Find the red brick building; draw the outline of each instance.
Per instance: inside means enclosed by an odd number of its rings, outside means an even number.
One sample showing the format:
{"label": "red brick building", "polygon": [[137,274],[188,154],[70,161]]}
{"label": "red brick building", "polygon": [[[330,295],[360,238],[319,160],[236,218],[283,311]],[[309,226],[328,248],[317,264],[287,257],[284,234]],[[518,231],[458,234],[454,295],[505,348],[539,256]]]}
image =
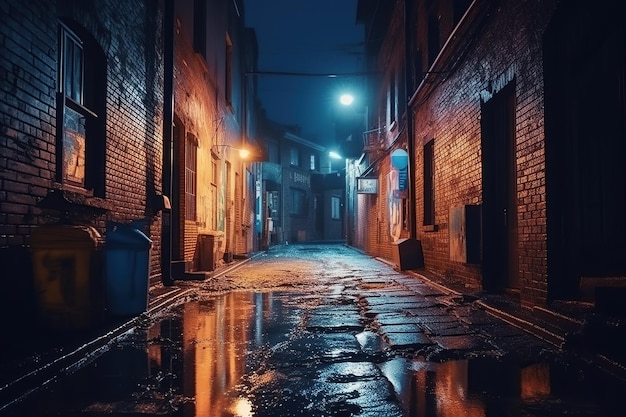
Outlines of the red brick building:
{"label": "red brick building", "polygon": [[174,2],[175,26],[174,30],[173,97],[174,106],[172,190],[172,255],[174,278],[190,277],[182,272],[209,271],[238,255],[245,256],[252,252],[256,243],[254,204],[254,184],[250,161],[240,156],[239,150],[248,147],[253,139],[250,127],[243,122],[249,115],[255,98],[251,90],[245,90],[244,72],[254,68],[246,68],[247,63],[257,64],[246,57],[256,55],[254,48],[247,56],[245,47],[250,35],[244,28],[242,3],[229,1],[200,2],[189,0]]}
{"label": "red brick building", "polygon": [[[245,80],[244,68],[256,65],[255,34],[243,27],[243,8],[239,1],[76,1],[70,0],[21,2],[9,0],[0,4],[0,121],[0,274],[3,284],[13,288],[2,299],[2,312],[15,311],[26,316],[37,309],[32,266],[33,234],[44,225],[78,225],[89,230],[97,241],[94,253],[99,256],[112,225],[131,224],[152,241],[148,250],[149,282],[172,283],[172,278],[188,278],[184,272],[211,270],[220,263],[255,250],[255,186],[253,165],[242,160],[237,150],[254,142],[254,108],[257,104],[250,82]],[[102,267],[87,272],[84,281],[102,282],[104,271]],[[71,271],[65,272],[69,287],[81,285]],[[63,236],[51,236],[50,245],[62,245]],[[245,54],[244,44],[252,45],[251,53]]]}
{"label": "red brick building", "polygon": [[1,3],[0,52],[1,91],[0,98],[0,152],[0,267],[3,284],[16,290],[4,293],[2,305],[20,314],[31,312],[32,302],[31,235],[33,230],[45,224],[79,224],[94,227],[102,236],[111,222],[127,223],[141,219],[141,230],[152,239],[153,250],[150,262],[153,279],[160,279],[161,216],[158,196],[162,194],[163,94],[163,3],[152,1],[89,2],[81,1],[36,1],[22,2],[9,0]]}
{"label": "red brick building", "polygon": [[[359,19],[365,23],[370,68],[379,71],[366,143],[365,175],[378,180],[378,194],[359,196],[358,221],[369,228],[367,234],[356,240],[368,253],[392,259],[392,240],[413,234],[421,243],[426,271],[463,282],[468,288],[510,293],[525,307],[545,305],[555,300],[586,298],[580,290],[581,277],[617,278],[626,276],[626,247],[621,238],[626,230],[623,214],[626,204],[626,171],[618,156],[625,153],[625,53],[626,33],[618,17],[619,2],[613,1],[591,8],[584,2],[536,1],[405,1],[383,2],[359,1]],[[397,191],[389,176],[395,169],[388,158],[395,149],[408,150],[410,163],[408,195]],[[395,235],[390,227],[395,220],[403,229]],[[382,44],[374,42],[381,33],[385,35]]]}

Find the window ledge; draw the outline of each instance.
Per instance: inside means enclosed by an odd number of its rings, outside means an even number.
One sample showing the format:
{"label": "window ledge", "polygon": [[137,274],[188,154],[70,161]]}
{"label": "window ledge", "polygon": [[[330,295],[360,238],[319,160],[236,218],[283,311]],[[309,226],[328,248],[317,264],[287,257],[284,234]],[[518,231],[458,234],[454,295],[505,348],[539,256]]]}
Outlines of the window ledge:
{"label": "window ledge", "polygon": [[438,225],[424,225],[423,228],[424,232],[434,232],[438,231]]}
{"label": "window ledge", "polygon": [[74,212],[79,213],[89,209],[97,214],[102,214],[111,209],[111,205],[105,200],[101,198],[95,197],[86,192],[76,191],[65,189],[51,189],[45,197],[37,204],[40,208],[56,210],[64,212]]}

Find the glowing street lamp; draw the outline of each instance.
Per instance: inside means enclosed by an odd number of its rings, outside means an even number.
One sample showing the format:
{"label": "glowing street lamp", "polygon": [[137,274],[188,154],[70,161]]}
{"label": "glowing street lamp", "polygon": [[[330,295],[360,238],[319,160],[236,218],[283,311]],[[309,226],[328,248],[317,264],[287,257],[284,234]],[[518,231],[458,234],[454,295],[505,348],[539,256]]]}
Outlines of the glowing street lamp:
{"label": "glowing street lamp", "polygon": [[340,103],[345,106],[348,106],[352,104],[354,100],[354,96],[350,95],[352,94],[342,94],[339,99]]}
{"label": "glowing street lamp", "polygon": [[342,159],[342,156],[336,152],[334,151],[330,151],[328,155],[333,159]]}
{"label": "glowing street lamp", "polygon": [[213,145],[213,151],[218,154],[218,148],[221,147],[225,147],[230,148],[238,152],[239,155],[241,159],[246,159],[250,156],[250,152],[248,149],[242,148],[238,148],[230,145],[224,144],[215,144],[217,145]]}

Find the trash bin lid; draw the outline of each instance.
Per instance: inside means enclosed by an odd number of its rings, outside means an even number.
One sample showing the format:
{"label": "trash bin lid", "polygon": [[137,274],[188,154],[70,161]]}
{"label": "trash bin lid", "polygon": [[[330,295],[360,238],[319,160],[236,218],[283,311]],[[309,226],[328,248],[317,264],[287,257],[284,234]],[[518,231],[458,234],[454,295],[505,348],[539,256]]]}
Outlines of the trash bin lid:
{"label": "trash bin lid", "polygon": [[98,231],[92,226],[80,225],[44,225],[33,229],[31,233],[31,247],[36,248],[45,248],[47,249],[61,247],[83,247],[95,248],[102,243],[102,237]]}
{"label": "trash bin lid", "polygon": [[145,235],[142,231],[134,227],[121,225],[123,226],[116,226],[108,232],[107,230],[106,239],[106,246],[109,248],[126,248],[149,249],[152,244],[152,240]]}

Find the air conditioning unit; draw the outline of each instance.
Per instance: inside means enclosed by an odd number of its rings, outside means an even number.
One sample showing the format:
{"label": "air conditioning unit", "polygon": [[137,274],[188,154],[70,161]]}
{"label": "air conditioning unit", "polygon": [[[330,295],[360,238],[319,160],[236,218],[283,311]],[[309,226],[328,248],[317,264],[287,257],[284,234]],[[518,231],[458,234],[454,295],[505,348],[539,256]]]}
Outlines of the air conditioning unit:
{"label": "air conditioning unit", "polygon": [[481,220],[482,214],[480,205],[465,205],[450,208],[449,213],[449,238],[450,260],[470,264],[481,264],[482,254]]}

